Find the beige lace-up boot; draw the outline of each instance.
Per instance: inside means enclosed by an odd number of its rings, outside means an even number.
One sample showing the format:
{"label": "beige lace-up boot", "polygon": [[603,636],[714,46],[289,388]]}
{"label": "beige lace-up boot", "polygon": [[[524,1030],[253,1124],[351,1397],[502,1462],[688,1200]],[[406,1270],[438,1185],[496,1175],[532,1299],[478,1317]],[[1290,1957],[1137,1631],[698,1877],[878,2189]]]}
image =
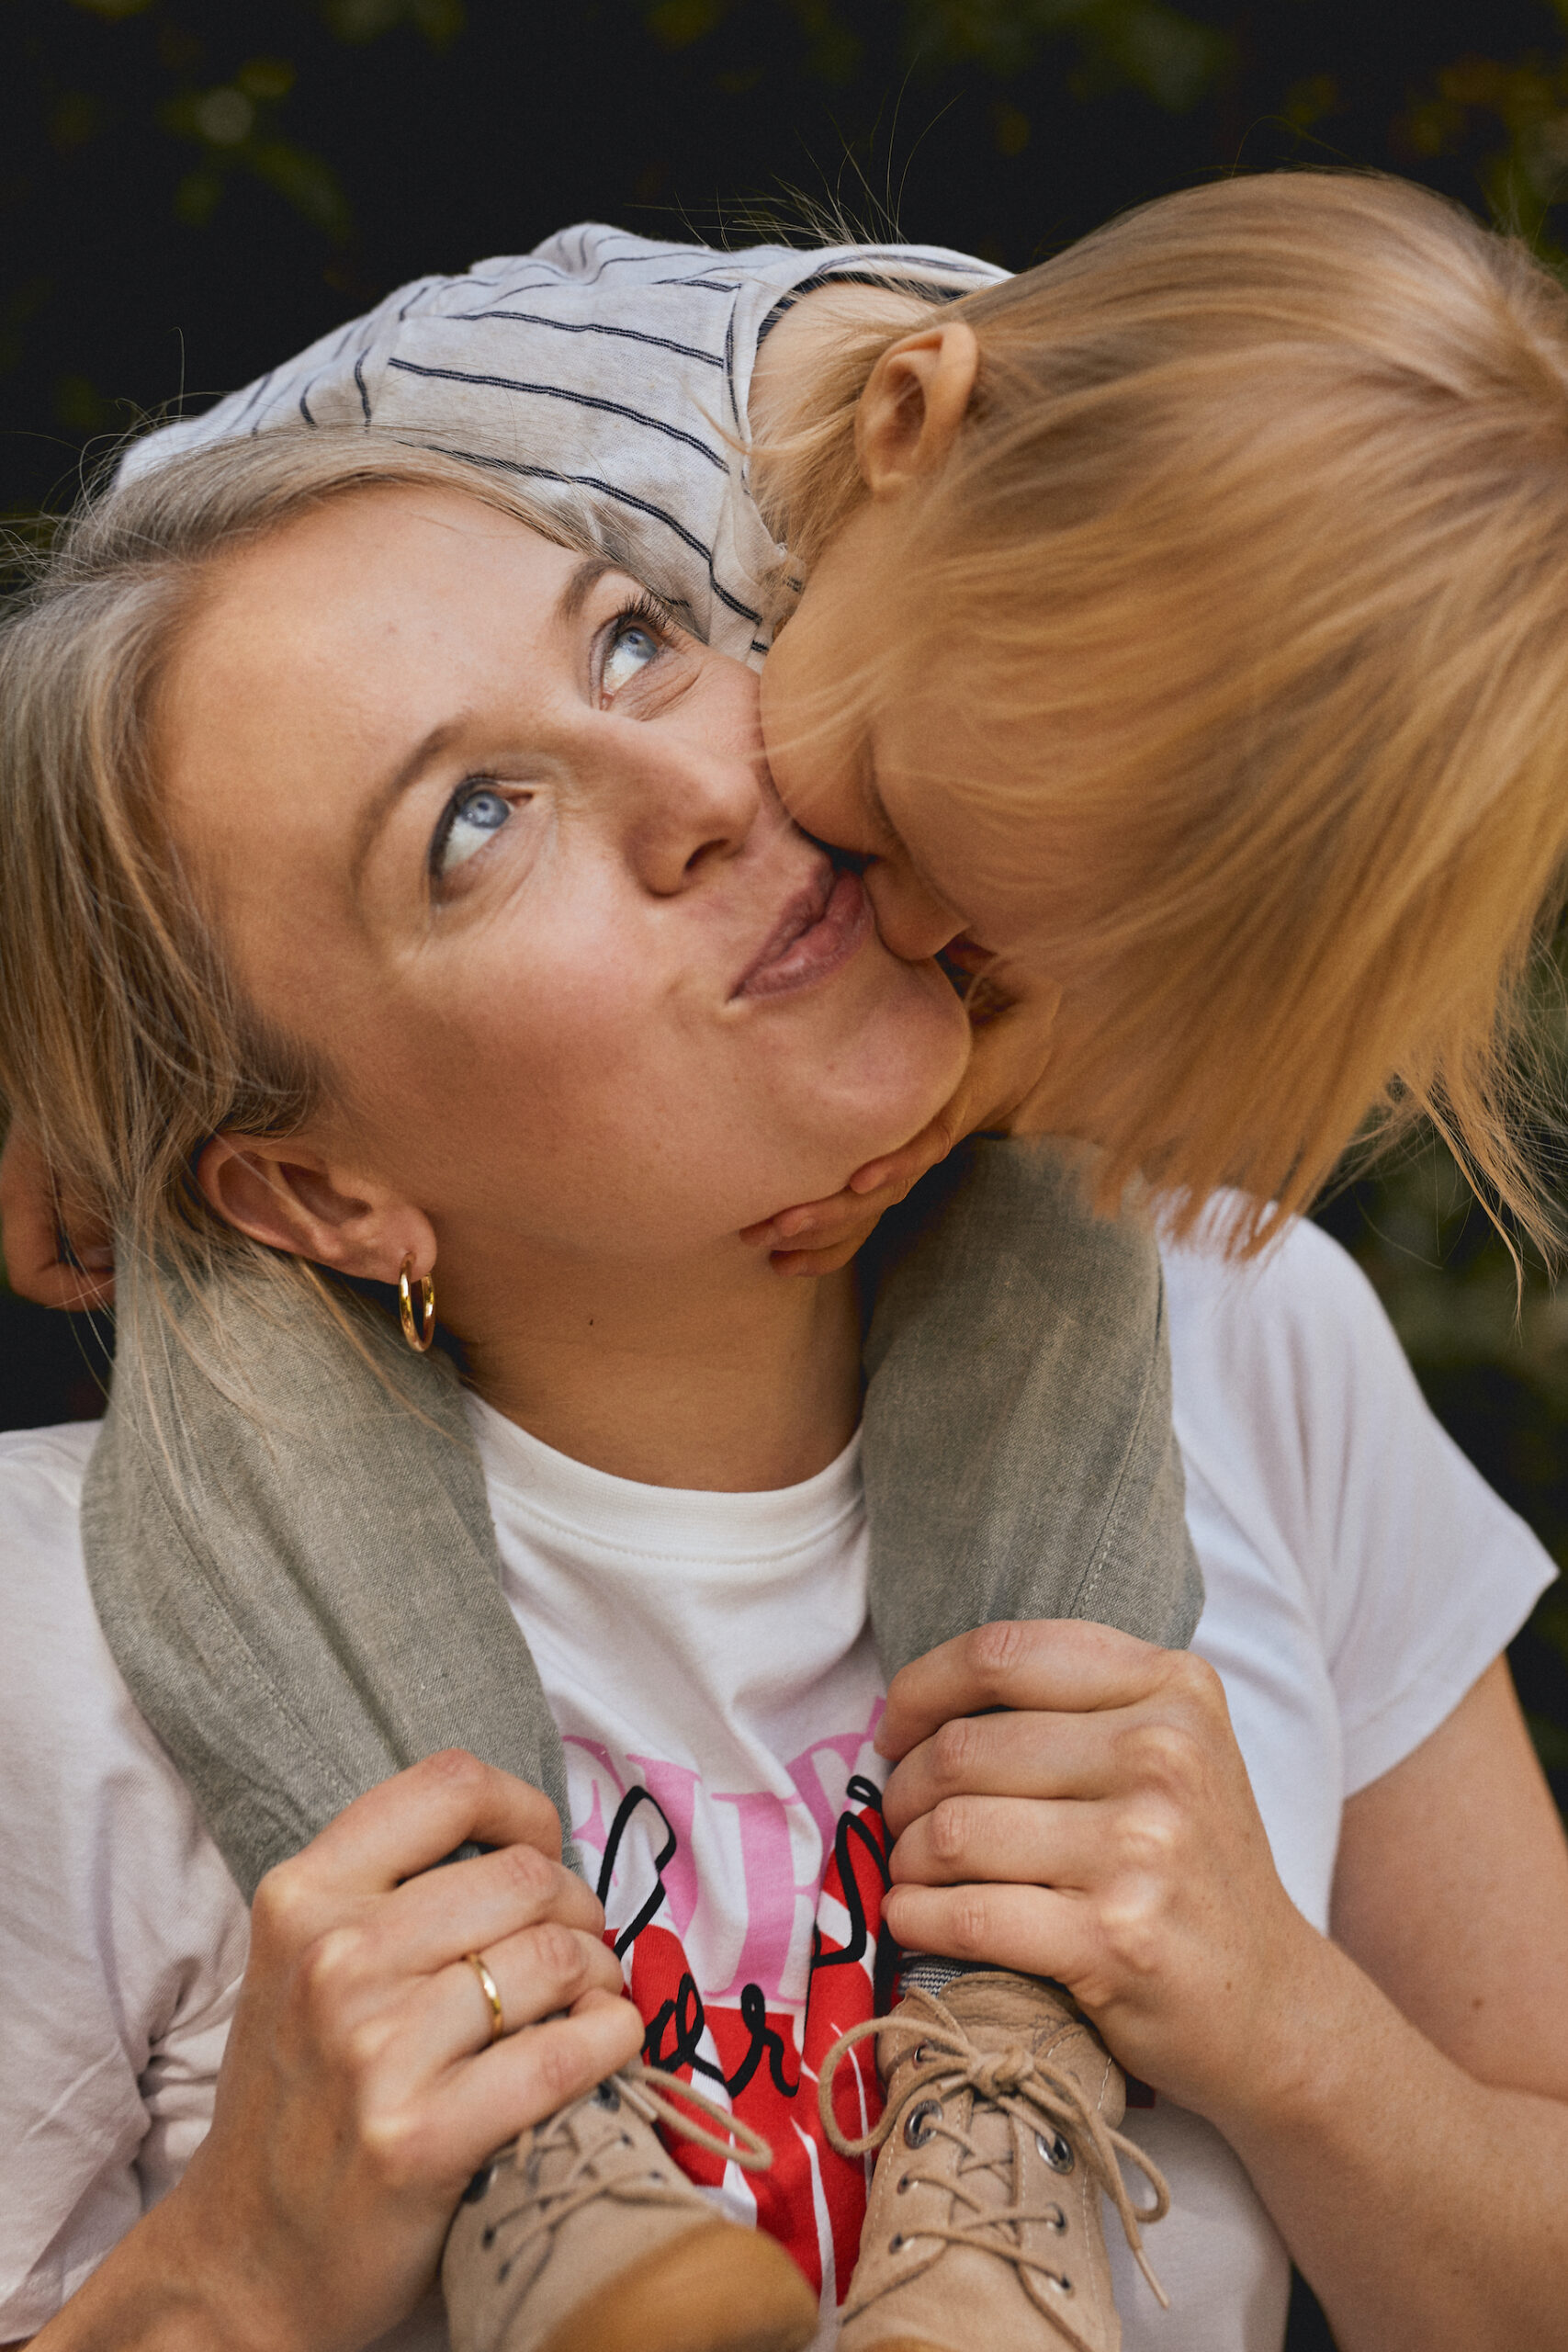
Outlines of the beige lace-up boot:
{"label": "beige lace-up boot", "polygon": [[[1101,2192],[1111,2199],[1150,2287],[1166,2301],[1142,2253],[1139,2227],[1168,2211],[1167,2186],[1148,2158],[1116,2130],[1125,2109],[1122,2076],[1092,2028],[1064,1989],[1039,1980],[988,1970],[958,1975],[937,1996],[910,1988],[889,2018],[853,2028],[828,2052],[818,2085],[824,2124],[835,2146],[848,2155],[880,2150],[840,2341],[843,2352],[1116,2352],[1122,2342],[1100,2211]],[[840,2134],[830,2106],[833,2074],[850,2046],[874,2034],[887,2104],[876,2130],[855,2141]],[[1134,2210],[1120,2175],[1118,2156],[1134,2165],[1153,2186],[1153,2205]]]}
{"label": "beige lace-up boot", "polygon": [[[773,2157],[761,2137],[689,2086],[633,2064],[520,2138],[477,2175],[457,2211],[443,2256],[442,2279],[454,2352],[801,2352],[818,2326],[818,2299],[778,2243],[755,2230],[725,2221],[672,2162],[654,2127],[661,2122],[751,2171],[766,2169]],[[712,2117],[724,2133],[705,2128],[673,2102],[679,2099]]]}

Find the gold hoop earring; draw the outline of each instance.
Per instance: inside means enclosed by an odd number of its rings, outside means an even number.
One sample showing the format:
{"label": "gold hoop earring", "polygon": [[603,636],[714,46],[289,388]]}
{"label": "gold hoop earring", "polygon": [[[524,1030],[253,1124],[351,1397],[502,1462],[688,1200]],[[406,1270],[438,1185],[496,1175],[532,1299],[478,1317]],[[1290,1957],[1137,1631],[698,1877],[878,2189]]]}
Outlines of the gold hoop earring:
{"label": "gold hoop earring", "polygon": [[400,1316],[403,1337],[412,1350],[422,1353],[427,1351],[432,1343],[435,1324],[435,1296],[433,1277],[428,1274],[418,1278],[420,1317],[416,1326],[413,1290],[410,1278],[412,1255],[404,1257],[398,1283]]}

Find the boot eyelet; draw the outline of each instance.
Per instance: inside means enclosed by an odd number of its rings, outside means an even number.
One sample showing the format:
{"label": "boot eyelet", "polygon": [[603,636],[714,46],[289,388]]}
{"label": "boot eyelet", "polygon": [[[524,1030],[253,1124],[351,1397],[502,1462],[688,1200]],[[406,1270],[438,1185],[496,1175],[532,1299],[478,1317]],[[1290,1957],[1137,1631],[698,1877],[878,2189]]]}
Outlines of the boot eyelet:
{"label": "boot eyelet", "polygon": [[1054,2205],[1047,2209],[1043,2216],[1045,2225],[1059,2233],[1065,2232],[1067,2226],[1066,2219],[1062,2208]]}
{"label": "boot eyelet", "polygon": [[621,2104],[620,2095],[613,2081],[607,2078],[597,2086],[592,2095],[596,2103],[606,2110],[616,2111]]}
{"label": "boot eyelet", "polygon": [[1070,2173],[1074,2169],[1075,2159],[1071,2145],[1059,2132],[1048,2137],[1037,2131],[1036,2143],[1040,2154],[1055,2172],[1064,2175]]}
{"label": "boot eyelet", "polygon": [[463,2193],[462,2201],[466,2204],[477,2203],[487,2194],[493,2178],[495,2166],[492,2161],[482,2165],[472,2177]]}
{"label": "boot eyelet", "polygon": [[929,2045],[922,2041],[915,2046],[912,2054],[912,2064],[918,2069],[925,2064],[929,2057]]}
{"label": "boot eyelet", "polygon": [[926,2100],[919,2103],[910,2110],[905,2123],[903,2134],[907,2145],[914,2149],[926,2145],[932,2137],[931,2120],[941,2115],[941,2103],[935,2100]]}
{"label": "boot eyelet", "polygon": [[905,2243],[903,2233],[897,2233],[890,2239],[888,2249],[890,2253],[896,2253],[901,2250]]}
{"label": "boot eyelet", "polygon": [[1069,2297],[1074,2293],[1073,2284],[1070,2278],[1065,2275],[1046,2273],[1049,2281],[1065,2298]]}
{"label": "boot eyelet", "polygon": [[906,2174],[900,2177],[896,2186],[896,2193],[899,2195],[906,2193],[912,2184],[913,2176]]}

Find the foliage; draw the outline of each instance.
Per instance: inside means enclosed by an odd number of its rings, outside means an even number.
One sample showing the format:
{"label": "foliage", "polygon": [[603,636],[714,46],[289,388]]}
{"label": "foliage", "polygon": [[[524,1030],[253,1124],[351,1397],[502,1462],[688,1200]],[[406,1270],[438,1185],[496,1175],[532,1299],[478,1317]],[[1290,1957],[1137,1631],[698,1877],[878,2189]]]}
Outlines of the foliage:
{"label": "foliage", "polygon": [[[1568,59],[1537,51],[1511,62],[1470,56],[1444,68],[1427,88],[1415,95],[1400,126],[1413,157],[1465,155],[1474,159],[1477,180],[1494,217],[1529,239],[1557,260],[1562,256],[1558,218],[1568,175]],[[1559,10],[1568,24],[1568,6]]]}
{"label": "foliage", "polygon": [[[152,17],[157,58],[168,85],[154,112],[159,128],[198,151],[199,160],[181,177],[175,194],[175,212],[187,225],[206,226],[234,172],[252,173],[335,244],[344,243],[351,232],[352,215],[338,174],[323,156],[296,143],[282,129],[282,106],[297,82],[297,64],[290,59],[266,53],[244,58],[222,81],[208,82],[198,73],[209,45],[144,0],[69,0],[77,10],[113,23],[135,17]],[[319,15],[329,32],[344,43],[366,43],[407,24],[435,46],[445,46],[465,28],[463,0],[319,0]],[[105,100],[95,92],[66,88],[58,96],[51,125],[56,145],[65,152],[92,137],[105,119]]]}
{"label": "foliage", "polygon": [[1123,83],[1172,112],[1187,111],[1210,90],[1229,62],[1232,46],[1225,34],[1157,0],[914,0],[908,9],[912,51],[926,62],[974,57],[1002,79],[1018,74],[1034,62],[1043,45],[1054,40],[1077,46],[1077,60],[1068,62],[1068,74],[1079,94],[1089,98]]}

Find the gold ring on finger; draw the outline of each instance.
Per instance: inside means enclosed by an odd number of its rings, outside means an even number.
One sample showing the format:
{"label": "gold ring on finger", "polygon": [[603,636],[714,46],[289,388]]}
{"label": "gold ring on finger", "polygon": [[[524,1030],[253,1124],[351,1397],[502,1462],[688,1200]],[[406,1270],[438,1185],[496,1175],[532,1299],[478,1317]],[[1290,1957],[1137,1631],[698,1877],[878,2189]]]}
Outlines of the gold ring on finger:
{"label": "gold ring on finger", "polygon": [[490,2046],[493,2045],[505,2032],[504,2016],[500,1993],[491,1972],[479,1953],[476,1951],[463,1955],[467,1963],[473,1971],[485,1998],[490,2013]]}

